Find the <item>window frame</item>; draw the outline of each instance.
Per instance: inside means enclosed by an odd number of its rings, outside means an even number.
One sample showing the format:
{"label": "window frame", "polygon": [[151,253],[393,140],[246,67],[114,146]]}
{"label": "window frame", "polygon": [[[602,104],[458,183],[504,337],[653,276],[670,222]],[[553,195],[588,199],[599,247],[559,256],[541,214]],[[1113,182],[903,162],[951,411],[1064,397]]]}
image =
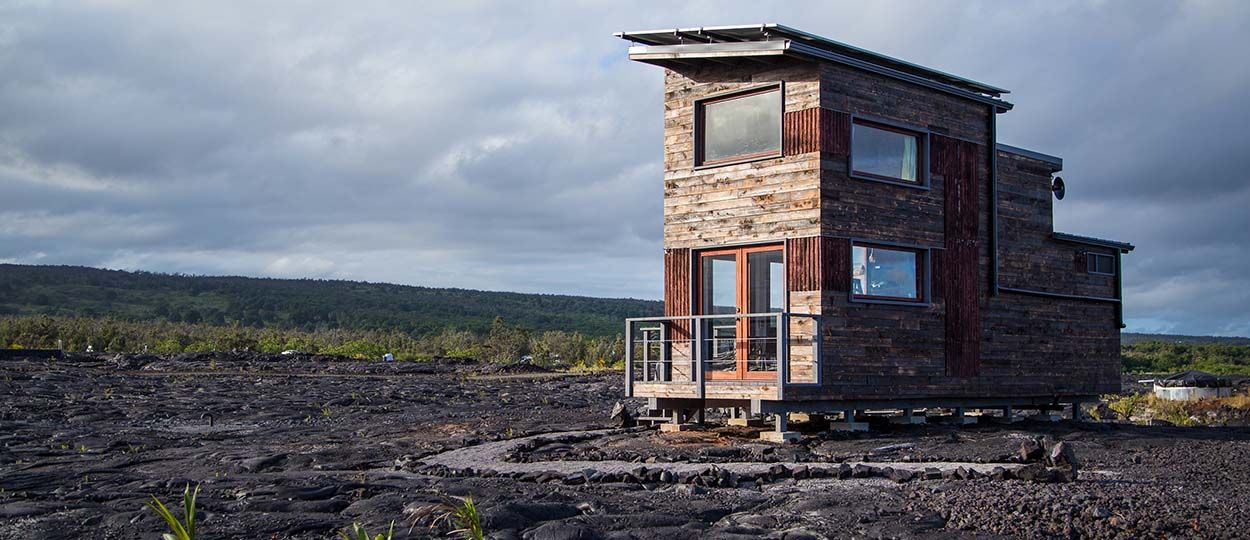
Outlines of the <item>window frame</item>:
{"label": "window frame", "polygon": [[[710,94],[694,100],[694,119],[692,131],[694,169],[698,170],[779,158],[784,156],[784,140],[785,88],[784,81]],[[780,99],[780,104],[778,132],[778,149],[774,152],[738,155],[709,162],[704,159],[704,113],[706,105],[772,92],[778,91]]]}
{"label": "window frame", "polygon": [[866,239],[852,238],[849,243],[850,247],[847,256],[850,272],[846,278],[853,281],[854,263],[854,251],[856,247],[875,248],[897,251],[911,252],[917,254],[917,298],[913,299],[862,294],[855,294],[853,285],[849,285],[847,295],[849,301],[853,303],[880,304],[923,307],[932,305],[931,285],[932,279],[932,248],[917,245]]}
{"label": "window frame", "polygon": [[[917,189],[930,190],[930,130],[917,126],[904,124],[880,118],[861,115],[851,115],[849,141],[849,147],[847,155],[847,172],[849,177],[857,179]],[[865,172],[856,171],[854,167],[855,155],[855,128],[857,124],[867,127],[916,137],[918,142],[917,157],[918,178],[914,181],[907,180]]]}
{"label": "window frame", "polygon": [[[1116,276],[1115,259],[1113,255],[1105,253],[1093,251],[1085,251],[1086,265],[1086,274],[1105,276]],[[1109,260],[1110,272],[1102,272],[1097,270],[1097,263],[1095,262],[1099,257],[1103,257]]]}

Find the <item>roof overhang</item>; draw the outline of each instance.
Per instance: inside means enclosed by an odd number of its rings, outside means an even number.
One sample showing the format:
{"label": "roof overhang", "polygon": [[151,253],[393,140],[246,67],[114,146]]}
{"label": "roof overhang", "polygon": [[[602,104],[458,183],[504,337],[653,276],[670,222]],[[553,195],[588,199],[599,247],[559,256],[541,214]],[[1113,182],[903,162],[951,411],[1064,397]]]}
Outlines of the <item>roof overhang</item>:
{"label": "roof overhang", "polygon": [[784,56],[789,48],[789,41],[773,41],[771,42],[747,42],[682,45],[634,46],[629,47],[629,60],[659,65],[686,60],[708,60],[724,58],[763,57],[777,57]]}
{"label": "roof overhang", "polygon": [[1128,253],[1135,249],[1134,245],[1127,243],[1116,241],[1057,232],[1053,232],[1052,236],[1055,240],[1085,245],[1097,246],[1119,250],[1123,253]]}
{"label": "roof overhang", "polygon": [[1050,164],[1056,167],[1056,171],[1063,169],[1063,162],[1062,158],[1022,148],[1012,146],[997,142],[996,147],[998,151],[1022,156]]}
{"label": "roof overhang", "polygon": [[771,62],[784,58],[796,58],[841,64],[994,106],[996,113],[1012,109],[1012,104],[1000,98],[1007,90],[921,66],[776,24],[687,28],[616,33],[616,36],[638,44],[629,48],[629,59],[673,69],[711,63],[733,63],[737,61]]}

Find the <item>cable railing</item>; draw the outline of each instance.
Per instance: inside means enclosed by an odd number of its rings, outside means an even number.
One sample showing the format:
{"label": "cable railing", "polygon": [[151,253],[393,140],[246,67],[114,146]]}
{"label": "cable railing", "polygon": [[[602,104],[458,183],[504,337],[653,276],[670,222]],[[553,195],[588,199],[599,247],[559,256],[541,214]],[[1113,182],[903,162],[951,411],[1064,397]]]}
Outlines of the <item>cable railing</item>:
{"label": "cable railing", "polygon": [[786,385],[819,384],[820,346],[820,319],[818,315],[786,312],[749,314],[721,314],[636,318],[626,319],[626,393],[633,397],[635,384],[687,385],[697,387],[697,397],[703,398],[707,386],[721,383],[750,381],[778,383],[779,400]]}

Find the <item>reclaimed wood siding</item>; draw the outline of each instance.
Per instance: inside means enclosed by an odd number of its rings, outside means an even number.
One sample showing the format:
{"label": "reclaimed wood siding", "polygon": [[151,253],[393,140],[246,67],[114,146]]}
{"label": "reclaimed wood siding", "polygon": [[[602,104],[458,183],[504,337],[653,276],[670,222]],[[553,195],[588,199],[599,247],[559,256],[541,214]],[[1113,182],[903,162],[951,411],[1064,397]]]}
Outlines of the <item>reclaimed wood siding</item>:
{"label": "reclaimed wood siding", "polygon": [[[821,178],[821,234],[839,245],[825,255],[827,266],[839,268],[829,272],[831,283],[824,291],[822,387],[805,391],[813,398],[842,399],[921,398],[928,396],[983,396],[1015,392],[1008,386],[983,385],[983,377],[951,377],[946,373],[946,302],[939,294],[927,304],[897,305],[855,302],[849,298],[850,274],[850,239],[908,244],[932,250],[935,263],[946,246],[945,179],[934,168],[932,147],[925,162],[931,172],[928,190],[855,178],[849,176],[848,143],[822,143]],[[864,116],[970,140],[989,142],[989,107],[909,84],[836,65],[822,65],[821,107],[831,110],[830,124],[843,141],[850,141],[851,116]],[[988,154],[981,150],[984,159],[977,174],[988,175]]]}
{"label": "reclaimed wood siding", "polygon": [[789,291],[835,291],[848,292],[850,285],[850,239],[820,236],[791,239],[787,241],[787,282]]}
{"label": "reclaimed wood siding", "polygon": [[820,129],[821,151],[833,156],[848,156],[850,149],[851,117],[848,113],[825,108],[820,108]]}
{"label": "reclaimed wood siding", "polygon": [[851,263],[850,240],[846,238],[828,237],[822,237],[823,263],[825,269],[822,290],[847,293],[850,291]]}
{"label": "reclaimed wood siding", "polygon": [[998,156],[1000,174],[998,190],[1000,263],[999,276],[1000,286],[1075,295],[1112,298],[1118,294],[1114,277],[1086,273],[1085,260],[1086,251],[1115,255],[1112,249],[1056,241],[1052,238],[1054,197],[1050,188],[1057,166],[1036,159],[1000,150]]}
{"label": "reclaimed wood siding", "polygon": [[[1004,292],[988,300],[982,308],[982,379],[1014,378],[1031,387],[1047,388],[1056,395],[1117,393],[1121,390],[1120,367],[1120,331],[1115,304],[1028,296]],[[1090,250],[1114,254],[1114,250],[1055,241],[1052,236],[1054,198],[1049,185],[1059,168],[1054,164],[1006,151],[998,151],[999,280],[1001,286],[1058,293],[1111,298],[1117,294],[1114,277],[1088,274],[1078,263],[1079,253]]]}
{"label": "reclaimed wood siding", "polygon": [[820,152],[792,153],[797,149],[805,150],[820,139],[811,132],[794,134],[783,142],[783,156],[746,163],[703,168],[694,167],[694,101],[712,94],[784,81],[783,110],[801,113],[783,115],[783,123],[808,122],[819,114],[813,112],[819,103],[818,74],[814,63],[792,60],[772,66],[747,65],[739,66],[716,65],[665,72],[665,108],[664,241],[667,248],[701,248],[732,244],[778,242],[788,238],[819,235],[820,208]]}
{"label": "reclaimed wood siding", "polygon": [[958,377],[972,377],[979,373],[980,361],[979,352],[980,332],[979,309],[981,290],[979,223],[980,208],[978,204],[980,184],[977,173],[979,153],[977,144],[941,136],[933,136],[934,170],[945,179],[944,213],[945,229],[945,244],[940,278],[946,305],[945,334],[947,375]]}
{"label": "reclaimed wood siding", "polygon": [[824,108],[810,108],[796,111],[785,112],[783,127],[783,145],[785,155],[789,156],[815,152],[823,152],[830,155],[845,156],[849,154],[851,116],[846,113]]}

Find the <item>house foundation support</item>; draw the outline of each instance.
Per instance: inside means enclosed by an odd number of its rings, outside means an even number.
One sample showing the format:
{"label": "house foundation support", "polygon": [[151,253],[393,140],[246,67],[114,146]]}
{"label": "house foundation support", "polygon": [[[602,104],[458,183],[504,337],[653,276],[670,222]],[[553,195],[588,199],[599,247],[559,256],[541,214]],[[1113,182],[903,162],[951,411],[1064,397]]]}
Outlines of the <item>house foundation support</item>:
{"label": "house foundation support", "polygon": [[739,427],[764,427],[765,423],[763,419],[753,417],[749,412],[737,407],[730,408],[730,417],[727,421],[727,425]]}
{"label": "house foundation support", "polygon": [[860,432],[865,432],[869,430],[869,426],[867,422],[857,422],[856,411],[853,409],[848,409],[843,411],[843,420],[838,422],[831,422],[829,425],[830,430],[837,431]]}
{"label": "house foundation support", "polygon": [[788,420],[786,412],[774,415],[775,431],[765,431],[760,433],[760,439],[771,442],[784,443],[798,443],[800,439],[799,433],[788,430]]}
{"label": "house foundation support", "polygon": [[1015,415],[1014,408],[1011,406],[1006,406],[1001,409],[1002,413],[1001,417],[993,417],[992,420],[997,423],[1004,424],[1010,424],[1020,422],[1024,420],[1023,418]]}
{"label": "house foundation support", "polygon": [[922,415],[914,415],[914,408],[903,408],[903,415],[890,417],[890,422],[893,424],[906,425],[914,425],[925,424],[927,421],[926,416]]}

